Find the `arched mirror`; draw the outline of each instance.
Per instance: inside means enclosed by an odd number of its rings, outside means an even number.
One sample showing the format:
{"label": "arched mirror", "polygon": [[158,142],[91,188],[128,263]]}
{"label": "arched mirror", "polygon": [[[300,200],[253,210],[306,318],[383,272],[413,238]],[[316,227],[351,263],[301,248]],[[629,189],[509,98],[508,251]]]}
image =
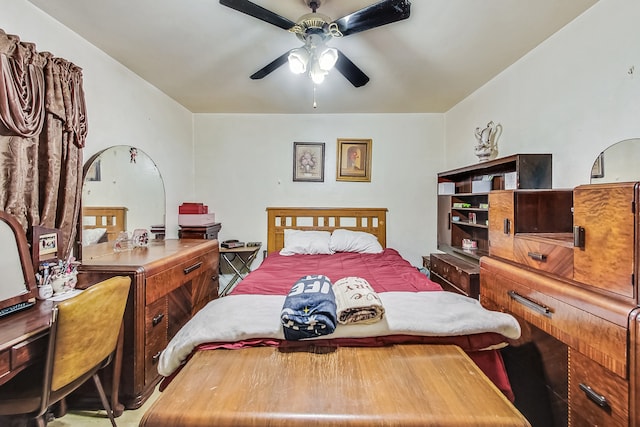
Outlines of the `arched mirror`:
{"label": "arched mirror", "polygon": [[82,195],[82,248],[99,243],[113,242],[121,231],[132,232],[136,229],[150,229],[165,226],[165,188],[160,172],[151,158],[141,150],[131,146],[120,145],[108,148],[91,157],[85,165]]}
{"label": "arched mirror", "polygon": [[621,141],[612,145],[603,151],[595,160],[592,168],[590,181],[592,184],[603,183],[625,182],[640,181],[640,169],[638,166],[640,159],[640,138],[634,138]]}

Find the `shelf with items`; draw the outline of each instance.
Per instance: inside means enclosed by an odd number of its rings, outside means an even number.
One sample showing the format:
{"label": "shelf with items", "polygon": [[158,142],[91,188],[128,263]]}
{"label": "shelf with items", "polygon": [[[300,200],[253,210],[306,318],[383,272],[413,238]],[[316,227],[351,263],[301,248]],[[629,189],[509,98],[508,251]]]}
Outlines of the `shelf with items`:
{"label": "shelf with items", "polygon": [[437,246],[440,251],[450,254],[464,262],[477,265],[481,257],[489,255],[489,226],[490,222],[489,207],[489,196],[494,190],[551,188],[552,169],[551,154],[517,154],[438,173],[438,215]]}

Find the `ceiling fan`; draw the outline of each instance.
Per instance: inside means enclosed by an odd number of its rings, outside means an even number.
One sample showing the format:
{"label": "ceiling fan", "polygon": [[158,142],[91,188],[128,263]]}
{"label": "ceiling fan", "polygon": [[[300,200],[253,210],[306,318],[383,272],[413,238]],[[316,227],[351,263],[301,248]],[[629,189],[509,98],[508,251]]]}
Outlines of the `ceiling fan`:
{"label": "ceiling fan", "polygon": [[339,50],[327,46],[327,42],[334,38],[346,36],[405,19],[410,16],[410,0],[383,0],[333,21],[327,16],[316,12],[322,0],[302,0],[313,12],[304,15],[294,22],[247,0],[219,0],[221,4],[294,33],[305,44],[301,47],[290,50],[250,76],[254,80],[263,78],[287,62],[292,72],[300,74],[308,73],[316,85],[321,83],[328,71],[334,67],[350,82],[356,87],[364,86],[370,78]]}

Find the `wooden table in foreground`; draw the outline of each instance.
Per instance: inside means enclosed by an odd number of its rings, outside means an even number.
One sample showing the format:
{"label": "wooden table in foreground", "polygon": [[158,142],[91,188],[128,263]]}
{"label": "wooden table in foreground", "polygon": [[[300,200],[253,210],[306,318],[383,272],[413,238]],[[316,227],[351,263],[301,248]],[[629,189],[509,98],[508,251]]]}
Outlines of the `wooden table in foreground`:
{"label": "wooden table in foreground", "polygon": [[446,345],[394,345],[396,346],[363,348],[343,347],[322,351],[284,351],[269,347],[250,348],[239,350],[220,350],[198,351],[144,415],[140,425],[145,427],[194,426],[392,426],[529,426],[529,423],[459,347]]}

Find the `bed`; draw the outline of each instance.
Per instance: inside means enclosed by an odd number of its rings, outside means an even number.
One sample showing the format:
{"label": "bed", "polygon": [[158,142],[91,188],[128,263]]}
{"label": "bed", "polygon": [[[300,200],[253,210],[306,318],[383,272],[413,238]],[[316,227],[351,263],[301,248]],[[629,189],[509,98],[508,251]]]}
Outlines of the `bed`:
{"label": "bed", "polygon": [[109,207],[83,206],[82,211],[83,245],[85,246],[98,243],[111,242],[115,241],[120,232],[126,231],[127,207]]}
{"label": "bed", "polygon": [[[164,377],[160,396],[143,416],[140,425],[148,427],[183,426],[262,426],[343,425],[347,426],[402,425],[530,425],[510,402],[513,398],[498,349],[521,334],[517,321],[507,314],[485,311],[476,301],[443,290],[400,256],[396,250],[386,247],[386,209],[292,208],[268,208],[268,255],[260,266],[236,286],[229,295],[211,302],[177,333],[159,358],[158,370]],[[280,316],[285,296],[299,277],[316,272],[335,278],[350,276],[366,279],[378,295],[384,310],[382,320],[372,323],[339,324],[331,334],[295,341],[285,339]],[[324,242],[303,240],[315,232],[334,236],[350,236],[323,253]]]}

